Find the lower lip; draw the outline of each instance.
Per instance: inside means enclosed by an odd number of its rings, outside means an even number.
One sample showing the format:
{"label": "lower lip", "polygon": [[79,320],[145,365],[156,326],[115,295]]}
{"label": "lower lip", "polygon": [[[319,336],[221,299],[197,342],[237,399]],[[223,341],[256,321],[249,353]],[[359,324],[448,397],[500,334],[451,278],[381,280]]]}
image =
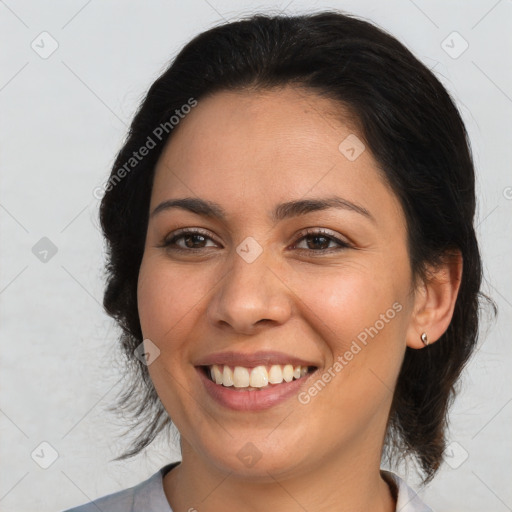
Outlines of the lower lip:
{"label": "lower lip", "polygon": [[227,387],[217,384],[209,379],[205,374],[202,369],[196,367],[202,381],[209,395],[218,403],[230,409],[241,411],[256,411],[268,409],[283,402],[292,396],[297,395],[300,389],[314,372],[311,373],[299,379],[275,385],[268,385],[268,387],[252,390],[242,391],[241,388]]}

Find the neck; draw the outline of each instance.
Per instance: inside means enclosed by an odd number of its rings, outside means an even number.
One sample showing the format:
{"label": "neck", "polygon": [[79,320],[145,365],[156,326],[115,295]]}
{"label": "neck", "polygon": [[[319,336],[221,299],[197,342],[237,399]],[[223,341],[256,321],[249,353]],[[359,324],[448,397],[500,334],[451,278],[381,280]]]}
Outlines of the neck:
{"label": "neck", "polygon": [[[308,465],[307,473],[295,472],[291,475],[283,476],[270,471],[265,471],[257,477],[251,476],[240,476],[228,471],[223,471],[200,456],[185,442],[183,442],[183,461],[164,477],[164,490],[174,512],[183,512],[195,509],[202,512],[216,512],[222,510],[243,510],[253,512],[262,512],[278,508],[280,512],[290,512],[303,509],[312,512],[361,512],[371,510],[375,512],[395,512],[396,503],[389,486],[380,474],[380,458],[369,463],[360,450],[355,458],[340,455],[323,458],[316,468]],[[342,463],[349,460],[351,465]]]}

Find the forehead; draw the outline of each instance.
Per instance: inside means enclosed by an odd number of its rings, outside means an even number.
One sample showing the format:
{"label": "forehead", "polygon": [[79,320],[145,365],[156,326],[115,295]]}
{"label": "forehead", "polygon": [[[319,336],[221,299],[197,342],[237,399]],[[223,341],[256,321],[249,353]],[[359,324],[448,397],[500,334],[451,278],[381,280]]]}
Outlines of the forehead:
{"label": "forehead", "polygon": [[382,178],[376,162],[358,135],[350,116],[339,104],[303,89],[288,87],[261,92],[227,91],[219,92],[198,101],[198,105],[181,121],[166,146],[157,165],[151,202],[152,206],[171,197],[198,196],[235,207],[245,205],[245,210],[256,203],[266,208],[278,202],[306,197],[338,194],[361,203],[368,202],[369,197],[398,212],[397,200]]}

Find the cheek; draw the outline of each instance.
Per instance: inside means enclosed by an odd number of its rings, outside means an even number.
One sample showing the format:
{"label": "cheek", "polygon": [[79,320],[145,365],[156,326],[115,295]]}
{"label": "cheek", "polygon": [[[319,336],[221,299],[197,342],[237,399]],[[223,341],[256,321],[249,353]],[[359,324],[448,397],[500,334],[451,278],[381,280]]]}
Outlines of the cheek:
{"label": "cheek", "polygon": [[[381,315],[386,313],[397,299],[397,295],[390,283],[384,283],[381,275],[378,279],[372,270],[360,266],[351,268],[335,269],[326,272],[300,276],[292,286],[304,307],[302,314],[308,318],[308,322],[314,324],[323,335],[333,349],[344,351],[347,345],[361,333],[379,321]],[[391,310],[388,316],[395,316],[396,311]]]}
{"label": "cheek", "polygon": [[186,269],[177,269],[160,258],[150,256],[143,258],[139,274],[137,295],[139,316],[142,330],[145,337],[163,342],[168,334],[172,329],[184,327],[189,319],[195,307],[200,307],[201,301],[205,299],[208,292],[208,282],[201,278],[196,273],[189,275]]}
{"label": "cheek", "polygon": [[150,340],[159,348],[159,355],[148,368],[151,379],[162,402],[177,424],[183,424],[183,415],[189,408],[185,399],[191,392],[179,392],[187,389],[189,380],[186,373],[190,368],[186,363],[187,336],[193,329],[195,321],[193,312],[195,306],[199,307],[200,297],[204,295],[204,291],[193,285],[201,280],[188,279],[187,273],[178,271],[157,255],[145,254],[140,269],[137,290],[139,316],[143,337]]}
{"label": "cheek", "polygon": [[386,282],[376,276],[375,266],[354,265],[331,269],[321,275],[304,275],[291,286],[302,304],[300,314],[305,321],[325,356],[325,366],[299,397],[300,404],[304,404],[310,432],[318,432],[325,439],[337,439],[340,445],[354,439],[367,427],[377,436],[385,424],[392,398],[396,378],[398,374],[405,346],[401,341],[404,327],[403,318],[405,310],[400,301],[400,297],[393,285],[391,275]]}
{"label": "cheek", "polygon": [[[303,304],[301,314],[321,339],[327,354],[325,371],[330,371],[335,387],[343,388],[343,395],[356,404],[357,400],[375,392],[375,385],[381,382],[382,392],[387,395],[389,388],[393,388],[395,379],[398,373],[405,348],[405,321],[406,309],[403,303],[403,297],[395,286],[400,278],[398,275],[391,276],[389,272],[387,277],[368,268],[356,267],[349,269],[337,270],[324,275],[299,279],[294,285],[298,296]],[[337,393],[329,396],[337,400]],[[347,387],[352,391],[347,394]],[[382,393],[375,393],[376,397]]]}

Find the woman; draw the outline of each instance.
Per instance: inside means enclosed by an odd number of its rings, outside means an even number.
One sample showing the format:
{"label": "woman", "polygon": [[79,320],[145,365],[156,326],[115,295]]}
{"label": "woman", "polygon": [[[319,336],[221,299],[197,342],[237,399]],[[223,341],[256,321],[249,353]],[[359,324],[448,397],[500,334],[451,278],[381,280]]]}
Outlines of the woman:
{"label": "woman", "polygon": [[474,171],[464,124],[448,93],[430,71],[397,40],[367,22],[332,11],[311,15],[269,17],[260,15],[214,28],[194,38],[150,89],[131,126],[129,136],[114,165],[101,206],[101,224],[108,246],[108,281],[103,304],[123,329],[121,341],[135,379],[120,400],[119,410],[133,413],[139,437],[121,459],[136,455],[173,422],[180,434],[182,462],[168,465],[137,486],[71,510],[78,512],[93,510],[162,512],[240,510],[430,511],[401,477],[380,467],[382,457],[392,463],[413,458],[428,483],[442,463],[447,413],[457,379],[476,345],[482,268],[473,225],[475,206]]}

